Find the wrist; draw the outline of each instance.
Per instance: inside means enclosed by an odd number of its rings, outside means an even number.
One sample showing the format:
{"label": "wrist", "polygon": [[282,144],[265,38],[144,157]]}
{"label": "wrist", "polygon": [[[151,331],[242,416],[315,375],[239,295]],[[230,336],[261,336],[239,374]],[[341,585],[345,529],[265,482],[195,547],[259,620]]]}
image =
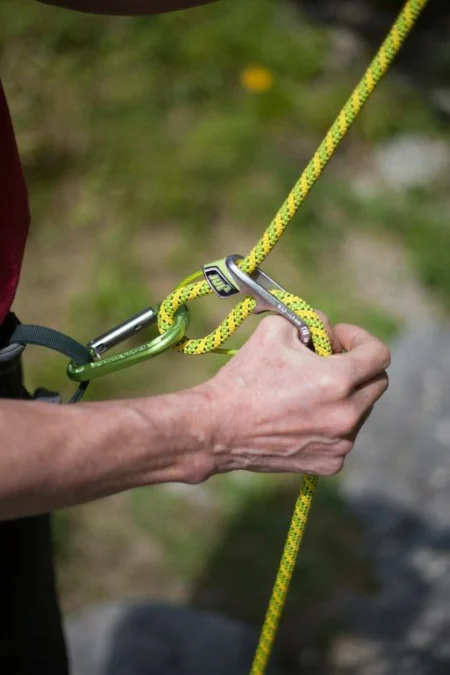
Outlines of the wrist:
{"label": "wrist", "polygon": [[[172,394],[132,401],[132,407],[139,415],[141,427],[140,434],[146,449],[143,456],[148,458],[148,466],[144,466],[142,474],[142,484],[150,484],[166,482],[182,482],[190,484],[201,483],[216,472],[216,463],[214,454],[213,427],[210,411],[210,401],[207,391],[200,386]],[[163,449],[155,468],[155,446]]]}
{"label": "wrist", "polygon": [[210,452],[214,460],[215,473],[222,473],[245,468],[245,463],[242,459],[242,454],[239,450],[241,444],[239,440],[242,435],[239,431],[242,425],[241,419],[243,408],[230,392],[222,388],[214,378],[201,385],[202,393],[207,401],[208,420],[209,424]]}

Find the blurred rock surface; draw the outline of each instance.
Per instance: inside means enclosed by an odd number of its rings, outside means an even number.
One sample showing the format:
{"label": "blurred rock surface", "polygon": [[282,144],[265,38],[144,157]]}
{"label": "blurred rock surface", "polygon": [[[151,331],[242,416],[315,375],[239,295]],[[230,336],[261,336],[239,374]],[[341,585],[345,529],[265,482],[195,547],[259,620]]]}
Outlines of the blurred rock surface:
{"label": "blurred rock surface", "polygon": [[362,197],[382,197],[384,200],[389,192],[400,192],[416,188],[424,188],[432,185],[437,181],[444,179],[450,174],[450,143],[444,138],[436,138],[420,134],[399,134],[375,147],[371,157],[365,166],[351,179],[352,187],[356,194]]}
{"label": "blurred rock surface", "polygon": [[379,590],[370,597],[358,597],[349,593],[343,602],[350,628],[349,635],[336,644],[334,661],[339,673],[365,675],[442,675],[450,671],[450,325],[422,324],[418,321],[416,329],[412,329],[394,346],[389,391],[379,403],[362,433],[358,446],[349,458],[342,476],[342,484],[346,498],[365,526],[367,548],[372,557],[379,584]]}
{"label": "blurred rock surface", "polygon": [[[129,603],[94,606],[69,619],[67,623],[67,632],[72,665],[72,675],[248,675],[257,639],[255,631],[239,622],[228,619],[218,614],[187,608],[148,603]],[[282,675],[276,668],[268,670],[268,675]]]}

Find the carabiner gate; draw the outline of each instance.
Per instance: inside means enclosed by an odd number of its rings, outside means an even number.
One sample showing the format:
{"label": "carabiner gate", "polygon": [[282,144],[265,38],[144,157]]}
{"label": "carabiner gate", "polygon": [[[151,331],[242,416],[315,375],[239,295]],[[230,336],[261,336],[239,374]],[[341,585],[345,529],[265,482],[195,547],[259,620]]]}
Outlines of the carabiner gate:
{"label": "carabiner gate", "polygon": [[68,364],[67,373],[68,377],[74,381],[79,382],[90,380],[112,373],[154,357],[169,349],[182,339],[186,333],[190,322],[190,314],[188,308],[184,305],[177,310],[174,323],[167,332],[146,343],[123,352],[108,357],[98,358],[106,351],[156,321],[158,312],[151,308],[147,309],[99,337],[93,340],[88,344],[94,360],[86,364],[82,364],[72,361]]}

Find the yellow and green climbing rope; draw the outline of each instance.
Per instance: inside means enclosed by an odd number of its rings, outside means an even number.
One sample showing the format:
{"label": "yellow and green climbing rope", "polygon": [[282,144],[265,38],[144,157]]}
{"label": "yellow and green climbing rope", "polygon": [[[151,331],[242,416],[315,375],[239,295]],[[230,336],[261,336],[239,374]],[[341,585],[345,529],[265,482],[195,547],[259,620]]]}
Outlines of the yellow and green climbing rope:
{"label": "yellow and green climbing rope", "polygon": [[[377,85],[389,67],[429,0],[408,0],[403,8],[368,69],[344,106],[284,203],[256,245],[238,265],[249,275],[261,264],[277,243],[322,172]],[[267,667],[308,516],[317,483],[317,477],[305,475],[294,511],[251,671],[251,675],[263,675]],[[238,328],[254,309],[255,301],[247,297],[240,301],[215,330],[201,339],[190,339],[186,337],[175,346],[177,350],[190,355],[197,355],[217,351]],[[172,326],[177,309],[182,305],[213,292],[206,281],[194,281],[190,278],[164,300],[160,307],[158,319],[159,330],[162,334]],[[313,310],[301,299],[288,293],[273,291],[282,301],[293,309],[310,327],[316,353],[322,356],[331,355],[331,348],[324,326]]]}

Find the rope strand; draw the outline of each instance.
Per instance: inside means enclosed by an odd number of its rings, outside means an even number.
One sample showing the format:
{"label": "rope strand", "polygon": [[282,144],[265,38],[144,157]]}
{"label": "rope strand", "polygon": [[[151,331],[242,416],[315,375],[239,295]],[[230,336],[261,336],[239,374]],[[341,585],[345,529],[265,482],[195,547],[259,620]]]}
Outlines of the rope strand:
{"label": "rope strand", "polygon": [[[241,269],[248,274],[252,273],[264,260],[278,242],[301,205],[321,174],[395,57],[429,0],[408,0],[369,67],[330,128],[325,137],[278,212],[256,245],[240,263]],[[250,675],[264,675],[267,667],[301,543],[317,483],[317,477],[304,475],[295,507],[251,670]],[[245,296],[233,309],[215,330],[205,337],[198,339],[185,338],[175,346],[177,350],[193,356],[219,350],[222,346],[252,312],[255,306],[255,301]],[[158,326],[161,333],[166,332],[173,324],[176,311],[183,304],[212,293],[206,281],[194,281],[197,275],[192,275],[164,300],[160,307],[158,318]],[[331,346],[324,326],[310,306],[299,298],[286,292],[272,291],[276,296],[295,311],[310,327],[316,353],[323,356],[331,355]]]}

